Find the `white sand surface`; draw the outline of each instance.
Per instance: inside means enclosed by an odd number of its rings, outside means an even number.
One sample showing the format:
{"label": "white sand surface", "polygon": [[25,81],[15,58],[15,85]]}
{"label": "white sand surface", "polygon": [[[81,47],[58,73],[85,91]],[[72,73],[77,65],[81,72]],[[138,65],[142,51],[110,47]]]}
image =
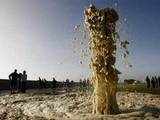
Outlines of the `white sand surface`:
{"label": "white sand surface", "polygon": [[154,95],[146,93],[136,93],[118,92],[117,95],[117,99],[120,110],[121,109],[122,113],[117,115],[92,115],[92,99],[91,94],[87,93],[74,92],[66,93],[64,91],[60,91],[58,94],[49,89],[47,90],[42,90],[44,91],[36,90],[30,90],[25,94],[16,94],[10,95],[8,91],[1,91],[0,94],[0,120],[66,120],[64,119],[73,120],[110,120],[114,119],[129,120],[142,120],[146,119],[147,120],[160,119],[160,95]]}

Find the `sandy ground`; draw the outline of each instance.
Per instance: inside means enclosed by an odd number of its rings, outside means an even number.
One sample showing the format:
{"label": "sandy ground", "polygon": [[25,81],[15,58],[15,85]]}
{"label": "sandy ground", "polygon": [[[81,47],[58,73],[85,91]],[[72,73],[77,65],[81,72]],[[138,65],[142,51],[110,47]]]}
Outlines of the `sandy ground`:
{"label": "sandy ground", "polygon": [[44,91],[36,90],[31,90],[24,94],[18,94],[10,95],[8,91],[1,91],[0,96],[0,120],[66,120],[118,120],[116,119],[125,120],[154,120],[160,119],[160,95],[154,95],[146,93],[136,93],[118,92],[117,95],[117,100],[122,113],[117,115],[93,115],[91,114],[92,104],[91,94],[87,93],[74,92],[66,93],[64,91],[60,91],[57,93],[53,92],[53,90],[42,90]]}

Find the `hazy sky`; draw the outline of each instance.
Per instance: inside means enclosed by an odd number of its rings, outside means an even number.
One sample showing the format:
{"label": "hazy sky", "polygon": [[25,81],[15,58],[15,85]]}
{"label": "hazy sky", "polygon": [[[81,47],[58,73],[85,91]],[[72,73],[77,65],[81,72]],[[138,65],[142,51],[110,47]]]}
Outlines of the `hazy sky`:
{"label": "hazy sky", "polygon": [[118,3],[118,7],[117,9],[120,15],[122,20],[125,19],[127,20],[123,26],[123,30],[121,31],[120,35],[122,39],[129,39],[131,42],[132,40],[130,49],[131,53],[130,57],[130,61],[133,65],[133,68],[128,70],[125,66],[119,63],[118,67],[122,73],[123,78],[127,77],[131,77],[139,79],[143,79],[146,74],[160,74],[160,32],[159,34],[160,26],[160,17],[159,13],[160,9],[160,0],[0,0],[0,71],[0,78],[8,78],[8,74],[12,72],[16,68],[20,71],[25,70],[27,71],[29,79],[36,79],[40,76],[44,76],[48,79],[55,75],[58,80],[65,80],[67,77],[73,80],[77,80],[81,77],[84,77],[88,75],[88,68],[80,64],[78,55],[73,54],[73,48],[70,46],[72,42],[75,35],[73,30],[75,25],[80,24],[83,19],[83,11],[90,3],[92,1],[99,7],[113,6]]}

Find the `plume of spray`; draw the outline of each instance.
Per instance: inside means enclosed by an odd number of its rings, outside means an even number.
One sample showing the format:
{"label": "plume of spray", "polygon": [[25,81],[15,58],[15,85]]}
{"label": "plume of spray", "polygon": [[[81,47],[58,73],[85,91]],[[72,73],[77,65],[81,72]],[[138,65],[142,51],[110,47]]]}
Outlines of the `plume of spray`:
{"label": "plume of spray", "polygon": [[[122,65],[121,66],[126,70],[122,72],[126,72],[123,74],[128,74],[132,67],[132,66],[129,60],[130,56],[129,48],[130,44],[130,38],[128,38],[129,34],[127,32],[124,28],[129,26],[127,22],[128,22],[127,19],[122,16],[120,16],[118,22],[117,20],[117,25],[115,29],[116,29],[115,35],[116,39],[117,50],[116,57],[118,61],[118,63],[116,60],[116,66]],[[83,21],[79,24],[74,26],[74,37],[72,41],[72,46],[73,54],[77,57],[79,57],[79,64],[83,67],[89,68],[88,67],[88,66],[90,63],[91,53],[89,43],[90,45],[89,34],[89,33],[84,22]],[[120,11],[118,5],[118,1],[114,0],[111,0],[109,3],[109,5],[113,8],[120,13]],[[90,0],[89,3],[95,3],[95,1],[94,0]],[[108,5],[108,2],[106,2],[107,3]],[[117,34],[118,32],[119,34]],[[120,36],[118,35],[120,34]],[[121,38],[119,37],[121,36]]]}
{"label": "plume of spray", "polygon": [[[83,40],[82,38],[81,41],[75,37],[74,40],[76,41],[75,44],[79,42],[82,50],[79,52],[81,55],[81,59],[80,64],[83,64],[82,60],[86,58],[91,58],[90,64],[91,72],[91,77],[92,83],[94,87],[94,99],[93,103],[94,105],[93,112],[96,113],[106,113],[110,114],[119,112],[118,107],[116,100],[116,87],[118,80],[118,75],[120,72],[116,69],[115,65],[116,59],[116,53],[117,49],[121,49],[123,51],[122,54],[126,60],[129,55],[128,47],[129,43],[127,40],[120,40],[119,34],[118,33],[118,29],[116,25],[116,23],[119,18],[119,17],[116,11],[112,8],[100,9],[95,8],[95,6],[91,5],[90,7],[85,10],[85,24],[83,27],[79,25],[75,27],[75,31],[77,31],[82,34],[79,36],[83,36]],[[85,49],[87,49],[87,54],[84,53],[86,53]],[[74,47],[78,49],[80,49],[78,47]],[[77,51],[79,50],[74,50]]]}

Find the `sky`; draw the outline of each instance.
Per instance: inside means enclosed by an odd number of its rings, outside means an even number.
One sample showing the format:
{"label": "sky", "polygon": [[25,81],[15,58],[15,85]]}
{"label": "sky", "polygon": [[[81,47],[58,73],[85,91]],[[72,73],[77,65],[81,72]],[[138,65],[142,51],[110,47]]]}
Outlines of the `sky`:
{"label": "sky", "polygon": [[80,64],[80,59],[79,55],[73,52],[72,42],[75,36],[74,26],[82,23],[84,19],[83,13],[84,9],[92,3],[96,6],[100,8],[110,7],[114,7],[118,12],[120,16],[120,21],[125,21],[121,27],[120,35],[121,39],[128,39],[131,43],[129,49],[131,53],[128,59],[133,66],[132,68],[128,68],[121,62],[121,58],[117,59],[117,67],[122,73],[120,76],[121,79],[131,78],[138,79],[143,79],[147,75],[159,75],[160,71],[160,36],[159,32],[160,28],[160,17],[159,13],[160,9],[160,0],[0,0],[0,62],[0,78],[7,78],[10,73],[14,71],[15,67],[19,72],[26,70],[28,75],[28,79],[32,79],[36,80],[40,77],[43,77],[50,81],[54,75],[58,81],[63,81],[67,78],[77,81],[81,78],[89,77],[89,67],[86,65],[89,63],[84,63],[85,65]]}

